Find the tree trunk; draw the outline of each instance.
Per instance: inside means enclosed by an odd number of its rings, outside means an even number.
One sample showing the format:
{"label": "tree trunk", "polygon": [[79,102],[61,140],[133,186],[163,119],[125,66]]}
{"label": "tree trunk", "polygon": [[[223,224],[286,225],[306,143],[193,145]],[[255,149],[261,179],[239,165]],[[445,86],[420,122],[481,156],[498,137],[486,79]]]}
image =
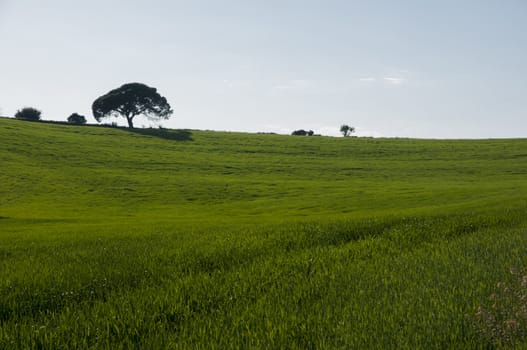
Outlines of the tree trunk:
{"label": "tree trunk", "polygon": [[134,128],[133,123],[133,117],[126,116],[126,118],[128,122],[129,128],[132,129]]}

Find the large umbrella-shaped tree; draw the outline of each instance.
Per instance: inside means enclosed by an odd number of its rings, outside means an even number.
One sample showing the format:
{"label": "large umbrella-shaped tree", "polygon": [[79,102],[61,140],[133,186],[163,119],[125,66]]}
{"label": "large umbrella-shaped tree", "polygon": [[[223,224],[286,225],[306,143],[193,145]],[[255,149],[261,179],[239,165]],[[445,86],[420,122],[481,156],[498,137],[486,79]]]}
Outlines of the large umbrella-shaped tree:
{"label": "large umbrella-shaped tree", "polygon": [[94,101],[92,107],[92,111],[95,119],[99,122],[103,118],[115,116],[116,117],[125,117],[130,128],[133,128],[133,120],[137,115],[142,115],[152,120],[168,119],[172,115],[173,111],[166,98],[160,95],[156,89],[141,83],[128,83],[101,96]]}

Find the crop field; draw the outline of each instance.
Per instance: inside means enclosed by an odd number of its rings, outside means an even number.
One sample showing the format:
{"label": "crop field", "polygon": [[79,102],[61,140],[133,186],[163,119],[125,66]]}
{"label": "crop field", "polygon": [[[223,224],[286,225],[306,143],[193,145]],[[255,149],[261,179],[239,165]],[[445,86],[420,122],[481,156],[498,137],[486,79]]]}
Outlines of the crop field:
{"label": "crop field", "polygon": [[309,137],[186,130],[109,128],[90,126],[74,126],[0,119],[0,349],[472,349],[527,348],[527,139],[449,140]]}

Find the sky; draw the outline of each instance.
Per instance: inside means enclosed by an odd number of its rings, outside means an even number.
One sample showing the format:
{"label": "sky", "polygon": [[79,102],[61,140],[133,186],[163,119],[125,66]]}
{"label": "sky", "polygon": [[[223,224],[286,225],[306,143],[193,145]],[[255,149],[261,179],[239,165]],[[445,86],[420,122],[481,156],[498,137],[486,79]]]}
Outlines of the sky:
{"label": "sky", "polygon": [[[143,0],[45,0],[0,0],[0,115],[13,116],[18,109],[27,106],[38,108],[46,120],[64,120],[74,112],[85,115],[90,123],[95,123],[90,106],[96,98],[125,83],[140,82],[156,88],[172,105],[175,114],[162,126],[173,128],[289,133],[297,129],[311,129],[320,134],[337,136],[342,123],[355,127],[357,136],[439,138],[494,138],[527,137],[527,0],[521,0],[316,0]],[[138,118],[133,121],[136,126],[157,126],[149,120]],[[121,124],[126,125],[125,119],[111,119]]]}

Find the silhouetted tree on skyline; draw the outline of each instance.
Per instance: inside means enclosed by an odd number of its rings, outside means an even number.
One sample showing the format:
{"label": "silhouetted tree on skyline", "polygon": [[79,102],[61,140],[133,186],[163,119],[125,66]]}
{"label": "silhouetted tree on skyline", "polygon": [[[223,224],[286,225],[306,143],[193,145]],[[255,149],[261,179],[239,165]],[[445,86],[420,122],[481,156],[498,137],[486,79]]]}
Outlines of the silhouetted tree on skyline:
{"label": "silhouetted tree on skyline", "polygon": [[305,130],[301,129],[297,130],[296,130],[292,132],[292,135],[297,136],[306,136],[307,134],[307,132]]}
{"label": "silhouetted tree on skyline", "polygon": [[80,124],[78,125],[86,124],[87,121],[85,117],[76,113],[72,113],[67,119],[68,123],[75,124]]}
{"label": "silhouetted tree on skyline", "polygon": [[126,118],[129,128],[134,128],[133,119],[139,115],[143,115],[149,119],[154,120],[167,119],[172,115],[173,111],[167,100],[158,93],[156,89],[141,83],[128,83],[101,96],[94,101],[92,107],[93,116],[99,123],[102,118],[114,116],[118,117],[121,116]]}
{"label": "silhouetted tree on skyline", "polygon": [[303,129],[299,129],[292,132],[292,135],[297,136],[312,136],[314,135],[314,131],[312,130],[307,131]]}
{"label": "silhouetted tree on skyline", "polygon": [[344,135],[342,136],[347,137],[351,135],[351,133],[355,132],[355,128],[345,124],[340,127],[340,132]]}
{"label": "silhouetted tree on skyline", "polygon": [[41,111],[35,108],[31,107],[25,107],[15,113],[15,117],[16,119],[29,120],[37,121],[41,119]]}

